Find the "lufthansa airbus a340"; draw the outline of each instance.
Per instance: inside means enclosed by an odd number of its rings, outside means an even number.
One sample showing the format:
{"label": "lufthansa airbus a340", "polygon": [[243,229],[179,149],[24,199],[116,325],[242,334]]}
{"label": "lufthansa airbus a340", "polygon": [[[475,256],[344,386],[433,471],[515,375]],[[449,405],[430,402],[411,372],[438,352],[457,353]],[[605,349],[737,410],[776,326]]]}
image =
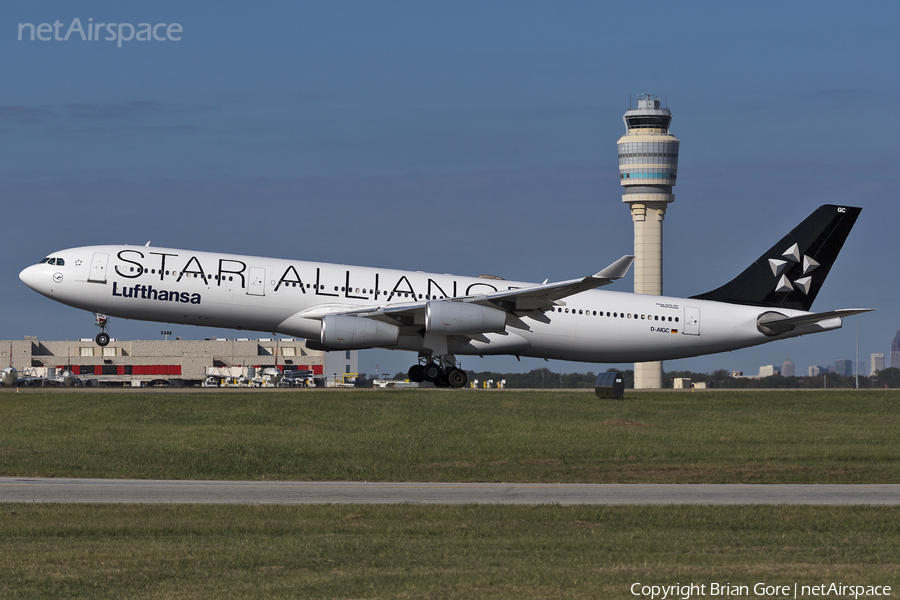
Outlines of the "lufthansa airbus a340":
{"label": "lufthansa airbus a340", "polygon": [[440,386],[463,387],[467,376],[455,362],[458,355],[509,355],[599,363],[619,363],[667,360],[722,352],[841,327],[841,319],[870,309],[847,309],[811,314],[810,308],[861,210],[853,207],[823,205],[728,284],[707,293],[683,298],[595,290],[625,276],[634,258],[626,255],[592,276],[561,282],[536,284],[508,281],[491,276],[468,277],[141,246],[115,245],[81,247],[55,252],[21,272],[20,278],[27,286],[55,301],[95,313],[101,332],[95,339],[100,346],[109,344],[108,317],[275,333],[305,338],[311,348],[329,350],[383,348],[418,352],[419,360],[409,370],[410,379],[431,381]]}

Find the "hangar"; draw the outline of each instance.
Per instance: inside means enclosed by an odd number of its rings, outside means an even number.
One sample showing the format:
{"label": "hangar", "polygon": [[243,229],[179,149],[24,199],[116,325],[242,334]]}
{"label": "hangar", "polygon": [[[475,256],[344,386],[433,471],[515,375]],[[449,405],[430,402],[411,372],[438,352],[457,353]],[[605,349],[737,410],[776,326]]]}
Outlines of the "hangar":
{"label": "hangar", "polygon": [[23,341],[0,341],[0,366],[14,368],[22,375],[41,378],[50,377],[66,370],[81,378],[101,377],[110,382],[137,382],[168,381],[177,385],[199,383],[211,375],[222,377],[247,377],[264,369],[274,368],[283,371],[310,371],[313,377],[356,372],[357,352],[323,352],[307,348],[304,340],[277,338],[250,339],[246,338],[232,339],[211,338],[206,340],[159,340],[111,341],[107,347],[97,346],[92,338],[70,341],[42,341],[27,335]]}

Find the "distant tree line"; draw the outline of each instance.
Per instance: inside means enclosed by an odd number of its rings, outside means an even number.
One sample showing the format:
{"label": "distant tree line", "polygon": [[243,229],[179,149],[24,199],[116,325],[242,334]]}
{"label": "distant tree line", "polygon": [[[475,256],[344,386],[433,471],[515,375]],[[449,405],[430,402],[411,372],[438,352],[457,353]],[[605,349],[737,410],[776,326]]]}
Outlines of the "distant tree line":
{"label": "distant tree line", "polygon": [[[763,378],[734,378],[727,370],[717,370],[710,373],[700,373],[689,371],[672,371],[663,373],[663,387],[672,389],[675,378],[690,378],[692,383],[702,382],[710,389],[799,389],[856,388],[856,377],[832,373],[810,377],[784,377],[778,374]],[[466,371],[470,382],[477,380],[480,388],[483,382],[493,379],[494,387],[502,380],[506,381],[505,387],[516,389],[553,389],[594,388],[597,374],[591,371],[584,373],[556,373],[544,367],[524,373],[504,373],[485,371],[480,372]],[[900,369],[887,367],[873,376],[859,376],[859,388],[900,388]],[[634,389],[634,371],[629,369],[621,371],[628,389]],[[397,373],[394,378],[401,381],[407,378],[407,373]],[[365,374],[361,374],[361,385],[367,386],[372,384],[366,380]]]}

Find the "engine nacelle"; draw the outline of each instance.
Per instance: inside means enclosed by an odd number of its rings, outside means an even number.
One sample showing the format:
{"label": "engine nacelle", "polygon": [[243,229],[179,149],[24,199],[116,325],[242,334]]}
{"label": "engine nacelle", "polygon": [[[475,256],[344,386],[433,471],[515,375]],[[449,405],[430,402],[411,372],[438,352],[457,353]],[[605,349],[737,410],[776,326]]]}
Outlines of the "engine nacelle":
{"label": "engine nacelle", "polygon": [[321,335],[321,342],[324,347],[345,350],[364,349],[381,346],[390,346],[398,344],[399,328],[398,326],[371,319],[342,315],[328,315],[322,318]]}
{"label": "engine nacelle", "polygon": [[451,335],[458,334],[471,334],[504,331],[506,326],[506,313],[498,309],[470,303],[442,301],[431,301],[426,304],[426,331],[435,333]]}

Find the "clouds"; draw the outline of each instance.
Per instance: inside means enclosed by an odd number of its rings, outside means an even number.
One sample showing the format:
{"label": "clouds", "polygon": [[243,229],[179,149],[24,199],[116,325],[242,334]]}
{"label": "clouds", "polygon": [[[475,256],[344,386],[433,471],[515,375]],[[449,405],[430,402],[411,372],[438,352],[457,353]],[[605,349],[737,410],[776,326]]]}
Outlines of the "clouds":
{"label": "clouds", "polygon": [[148,100],[129,100],[129,101],[105,103],[89,103],[71,102],[62,106],[0,106],[0,119],[5,119],[10,122],[25,125],[53,123],[62,127],[69,127],[93,121],[118,121],[122,123],[133,123],[140,122],[148,117],[168,117],[180,115],[191,116],[217,110],[215,107],[198,105],[190,106],[168,105],[158,101]]}
{"label": "clouds", "polygon": [[24,125],[45,123],[58,116],[51,108],[44,106],[28,107],[30,106],[0,106],[0,118],[9,122]]}

